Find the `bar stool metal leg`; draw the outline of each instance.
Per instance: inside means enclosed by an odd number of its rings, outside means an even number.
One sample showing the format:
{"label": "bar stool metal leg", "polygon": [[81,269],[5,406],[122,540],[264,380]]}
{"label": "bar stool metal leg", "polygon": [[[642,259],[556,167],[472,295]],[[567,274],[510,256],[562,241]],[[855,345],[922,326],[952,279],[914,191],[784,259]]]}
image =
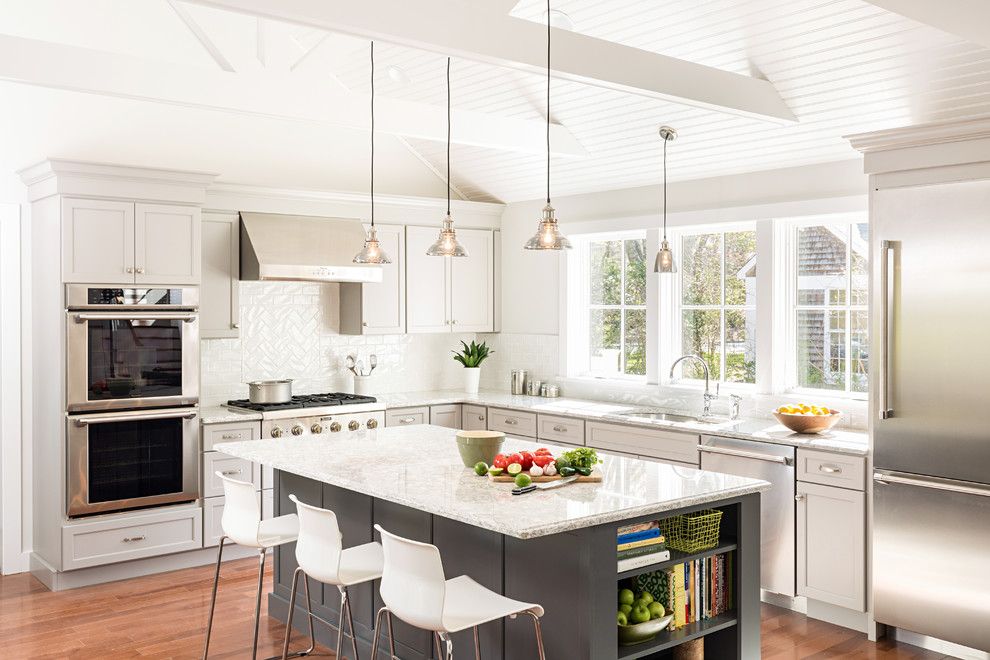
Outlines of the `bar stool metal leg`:
{"label": "bar stool metal leg", "polygon": [[263,585],[266,554],[266,550],[263,548],[259,550],[259,565],[258,584],[256,598],[254,635],[252,650],[252,660],[257,660],[257,650],[260,627],[260,614]]}
{"label": "bar stool metal leg", "polygon": [[440,639],[444,642],[445,648],[445,652],[444,656],[445,660],[453,660],[453,646],[452,641],[448,633],[440,632],[439,635]]}
{"label": "bar stool metal leg", "polygon": [[[314,617],[312,613],[310,593],[308,583],[308,577],[298,566],[293,573],[292,586],[290,594],[289,608],[286,626],[286,632],[281,656],[273,656],[265,660],[284,660],[288,658],[306,656],[313,652],[315,648],[315,640]],[[311,644],[308,649],[289,654],[288,650],[292,629],[292,622],[298,585],[298,578],[301,573],[306,597],[308,619]]]}
{"label": "bar stool metal leg", "polygon": [[542,635],[542,631],[540,619],[533,611],[526,611],[532,618],[534,623],[537,643],[538,651],[538,656],[540,660],[545,660],[545,652]]}
{"label": "bar stool metal leg", "polygon": [[443,654],[441,640],[438,632],[434,632],[433,637],[436,653],[437,660],[442,660]]}
{"label": "bar stool metal leg", "polygon": [[344,634],[345,606],[346,608],[346,592],[342,589],[340,589],[340,609],[338,625],[338,633],[335,651],[335,660],[339,660],[341,656],[342,642]]}
{"label": "bar stool metal leg", "polygon": [[203,656],[203,660],[207,660],[215,607],[217,595],[223,549],[226,536],[221,536],[219,543],[217,561],[213,586],[204,646]]}
{"label": "bar stool metal leg", "polygon": [[354,629],[352,612],[350,602],[349,594],[347,591],[347,587],[341,587],[343,602],[346,607],[348,627],[351,640],[352,651],[354,655],[352,660],[358,660],[359,656],[357,647],[356,634]]}
{"label": "bar stool metal leg", "polygon": [[481,651],[479,635],[479,630],[478,626],[474,626],[473,629],[474,644],[475,650],[476,660],[481,660]]}

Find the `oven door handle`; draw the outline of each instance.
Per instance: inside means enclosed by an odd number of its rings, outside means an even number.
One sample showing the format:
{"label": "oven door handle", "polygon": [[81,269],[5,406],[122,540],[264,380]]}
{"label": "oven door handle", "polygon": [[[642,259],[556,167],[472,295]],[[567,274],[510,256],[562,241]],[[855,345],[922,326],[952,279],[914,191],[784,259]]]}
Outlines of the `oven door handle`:
{"label": "oven door handle", "polygon": [[74,423],[80,427],[92,424],[108,423],[130,421],[160,420],[181,418],[184,419],[192,419],[198,416],[196,412],[185,410],[170,411],[131,412],[109,415],[85,415],[72,418]]}
{"label": "oven door handle", "polygon": [[171,320],[178,320],[190,323],[197,319],[197,314],[193,313],[129,313],[75,313],[73,316],[76,323],[82,323],[86,321],[97,320],[140,321]]}

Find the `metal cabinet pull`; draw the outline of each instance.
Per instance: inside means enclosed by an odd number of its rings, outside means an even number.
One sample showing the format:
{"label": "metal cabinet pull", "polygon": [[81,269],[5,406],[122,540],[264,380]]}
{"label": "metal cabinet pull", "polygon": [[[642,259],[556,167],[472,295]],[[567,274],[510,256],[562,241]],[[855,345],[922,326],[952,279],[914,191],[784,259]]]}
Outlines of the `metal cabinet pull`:
{"label": "metal cabinet pull", "polygon": [[797,494],[795,497],[795,501],[799,502],[805,500],[806,497],[805,494]]}
{"label": "metal cabinet pull", "polygon": [[233,469],[229,470],[220,471],[223,476],[231,476],[235,475],[240,474],[242,473],[242,469]]}
{"label": "metal cabinet pull", "polygon": [[158,411],[115,413],[103,415],[85,415],[72,418],[74,422],[77,426],[85,426],[89,424],[110,423],[132,421],[174,419],[178,418],[187,419],[191,419],[196,417],[198,413],[185,410],[177,410],[175,411]]}
{"label": "metal cabinet pull", "polygon": [[144,274],[145,272],[145,268],[143,267],[137,267],[134,271],[138,274]]}
{"label": "metal cabinet pull", "polygon": [[72,316],[77,324],[90,320],[133,321],[180,320],[189,323],[196,321],[197,315],[193,313],[148,313],[128,312],[126,313],[77,313]]}
{"label": "metal cabinet pull", "polygon": [[130,266],[129,266],[125,268],[125,272],[129,274],[133,274],[134,270],[134,268]]}
{"label": "metal cabinet pull", "polygon": [[478,415],[478,420],[481,421],[485,421],[485,416],[483,415]]}
{"label": "metal cabinet pull", "polygon": [[557,432],[566,433],[567,431],[567,427],[564,427],[557,425],[553,427],[553,431]]}
{"label": "metal cabinet pull", "polygon": [[830,474],[838,474],[842,472],[841,467],[829,465],[819,465],[819,471]]}
{"label": "metal cabinet pull", "polygon": [[518,423],[517,419],[511,418],[507,418],[504,420],[506,424],[511,425],[517,425]]}
{"label": "metal cabinet pull", "polygon": [[895,284],[895,274],[894,261],[891,256],[895,248],[899,245],[899,241],[882,240],[880,252],[881,263],[880,268],[880,287],[882,299],[880,303],[881,317],[881,345],[879,353],[879,369],[880,377],[878,403],[880,420],[885,420],[895,416],[889,400],[890,363],[892,342],[890,317],[892,316],[893,298],[892,288]]}
{"label": "metal cabinet pull", "polygon": [[899,484],[963,494],[990,497],[990,488],[979,484],[971,484],[964,482],[957,482],[953,480],[939,480],[914,477],[906,477],[890,474],[875,472],[873,476],[874,481],[880,485]]}
{"label": "metal cabinet pull", "polygon": [[782,464],[785,465],[790,465],[792,461],[789,457],[765,454],[741,450],[698,444],[697,449],[702,452],[732,456]]}
{"label": "metal cabinet pull", "polygon": [[122,540],[123,543],[132,543],[145,540],[147,536],[143,535],[138,536],[130,537],[124,537]]}
{"label": "metal cabinet pull", "polygon": [[225,433],[226,434],[222,434],[221,438],[225,440],[231,440],[239,438],[239,434]]}
{"label": "metal cabinet pull", "polygon": [[407,418],[402,418],[398,421],[403,424],[409,424],[415,422],[415,418],[409,417],[405,417]]}

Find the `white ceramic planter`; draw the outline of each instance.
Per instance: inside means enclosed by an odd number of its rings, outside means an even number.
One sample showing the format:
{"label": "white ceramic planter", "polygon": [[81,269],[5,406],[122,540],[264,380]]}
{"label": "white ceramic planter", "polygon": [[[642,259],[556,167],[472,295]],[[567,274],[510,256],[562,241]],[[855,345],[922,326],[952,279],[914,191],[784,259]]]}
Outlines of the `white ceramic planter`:
{"label": "white ceramic planter", "polygon": [[473,368],[464,368],[463,370],[465,377],[465,384],[464,388],[465,392],[473,394],[477,393],[479,390],[480,374],[480,367]]}

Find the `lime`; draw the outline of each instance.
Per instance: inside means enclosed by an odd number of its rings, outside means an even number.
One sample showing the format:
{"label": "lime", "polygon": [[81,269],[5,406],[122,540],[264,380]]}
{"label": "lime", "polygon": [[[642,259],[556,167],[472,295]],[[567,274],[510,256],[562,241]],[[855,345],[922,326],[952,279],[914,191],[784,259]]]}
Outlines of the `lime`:
{"label": "lime", "polygon": [[476,463],[474,467],[474,471],[476,475],[481,476],[485,476],[489,470],[488,466],[485,462],[481,461]]}
{"label": "lime", "polygon": [[490,467],[487,473],[494,477],[497,477],[502,475],[504,471],[504,468],[494,467]]}
{"label": "lime", "polygon": [[[532,482],[530,475],[523,473],[518,473],[515,477],[514,484],[519,488],[524,488],[530,486]],[[510,473],[511,471],[511,466],[510,467]]]}
{"label": "lime", "polygon": [[634,602],[635,598],[633,591],[629,589],[625,588],[618,591],[618,604],[626,604],[630,605]]}
{"label": "lime", "polygon": [[522,465],[518,463],[513,463],[507,466],[507,472],[511,475],[519,475],[522,471]]}

